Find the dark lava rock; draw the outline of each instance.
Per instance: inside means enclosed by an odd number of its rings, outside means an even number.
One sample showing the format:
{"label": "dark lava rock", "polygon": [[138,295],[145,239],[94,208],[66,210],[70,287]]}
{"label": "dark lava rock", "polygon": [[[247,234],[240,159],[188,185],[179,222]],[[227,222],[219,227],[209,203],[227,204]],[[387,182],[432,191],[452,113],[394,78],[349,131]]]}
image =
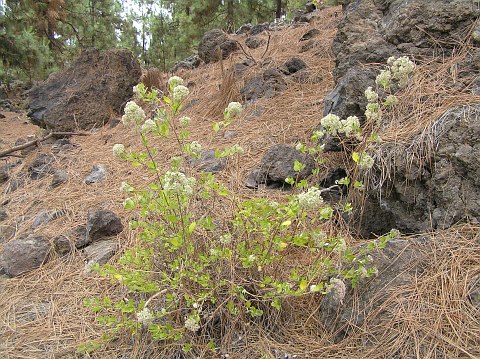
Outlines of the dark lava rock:
{"label": "dark lava rock", "polygon": [[[346,1],[345,14],[339,26],[332,47],[336,60],[336,66],[334,70],[334,78],[337,86],[344,89],[335,88],[332,93],[340,94],[341,100],[332,103],[332,94],[325,99],[325,114],[334,113],[342,118],[351,115],[363,116],[363,110],[366,103],[363,94],[366,88],[373,84],[376,74],[363,65],[373,63],[385,63],[390,56],[400,56],[404,55],[421,57],[438,55],[444,57],[450,56],[474,23],[480,14],[480,9],[469,1],[392,0],[386,1],[366,0]],[[352,106],[357,110],[352,112]]]}
{"label": "dark lava rock", "polygon": [[240,74],[251,66],[255,64],[253,60],[249,59],[245,59],[240,63],[236,63],[234,66],[234,70],[235,74]]}
{"label": "dark lava rock", "polygon": [[[283,188],[286,184],[285,179],[291,177],[297,180],[301,180],[306,178],[311,174],[314,167],[314,162],[312,158],[303,154],[295,149],[283,144],[279,144],[273,146],[267,151],[262,159],[260,167],[254,170],[248,177],[246,185],[250,188],[255,188],[262,184],[277,186],[282,187]],[[302,163],[306,166],[302,171],[298,172],[294,171],[294,166],[295,160]]]}
{"label": "dark lava rock", "polygon": [[35,158],[28,168],[28,172],[31,179],[40,179],[54,172],[53,164],[54,160],[53,156],[46,154],[41,154],[36,158]]}
{"label": "dark lava rock", "polygon": [[0,208],[0,222],[3,221],[8,218],[8,214],[6,210],[4,208]]}
{"label": "dark lava rock", "polygon": [[282,72],[286,74],[286,75],[290,75],[295,73],[307,67],[305,62],[301,59],[295,57],[285,62],[285,63],[281,68]]}
{"label": "dark lava rock", "polygon": [[110,239],[112,240],[104,240],[96,242],[85,248],[83,251],[86,257],[87,263],[97,263],[103,265],[107,263],[109,259],[115,255],[119,248],[119,244],[117,240]]}
{"label": "dark lava rock", "polygon": [[378,269],[378,275],[362,280],[353,290],[349,283],[345,283],[345,291],[342,298],[338,298],[338,294],[332,291],[323,298],[320,308],[320,320],[326,329],[336,333],[337,342],[342,339],[354,328],[361,327],[366,317],[372,314],[379,320],[388,319],[389,311],[388,307],[381,310],[389,299],[394,290],[411,283],[423,272],[426,256],[425,251],[431,242],[427,237],[410,240],[392,239],[384,249],[374,251],[371,255],[373,265]]}
{"label": "dark lava rock", "polygon": [[75,246],[73,242],[69,237],[62,235],[58,236],[53,239],[53,245],[56,253],[61,257],[69,254],[72,253],[75,248]]}
{"label": "dark lava rock", "polygon": [[52,178],[52,181],[50,186],[53,188],[57,187],[62,184],[68,181],[68,175],[65,171],[61,170],[56,170]]}
{"label": "dark lava rock", "polygon": [[237,36],[238,35],[249,33],[253,26],[252,25],[252,24],[248,23],[241,26],[236,32]]}
{"label": "dark lava rock", "polygon": [[199,159],[191,159],[190,162],[191,165],[201,171],[205,172],[216,173],[222,170],[225,166],[227,161],[226,158],[215,158],[215,150],[211,149],[209,150],[203,151]]}
{"label": "dark lava rock", "polygon": [[257,38],[259,37],[250,36],[245,40],[245,44],[247,47],[251,49],[255,49],[265,44],[265,40],[263,39]]}
{"label": "dark lava rock", "polygon": [[311,29],[304,34],[302,36],[299,40],[300,41],[304,41],[312,39],[314,37],[315,37],[320,34],[320,30],[315,28],[314,28],[312,29]]}
{"label": "dark lava rock", "polygon": [[270,25],[268,22],[264,22],[266,23],[259,24],[252,27],[250,31],[250,35],[257,35],[263,32],[268,30]]}
{"label": "dark lava rock", "polygon": [[244,87],[240,91],[242,96],[245,101],[255,100],[262,97],[269,98],[273,97],[277,93],[283,91],[287,89],[287,84],[282,75],[278,70],[274,69],[266,69],[263,75],[255,77],[247,82]]}
{"label": "dark lava rock", "polygon": [[299,52],[302,53],[310,50],[316,47],[318,42],[312,39],[310,40],[309,40],[303,45],[302,46]]}
{"label": "dark lava rock", "polygon": [[90,174],[85,178],[84,182],[87,184],[91,184],[104,180],[106,176],[107,172],[105,165],[97,164],[95,165],[94,165]]}
{"label": "dark lava rock", "polygon": [[174,72],[179,71],[177,70],[184,69],[189,70],[197,68],[201,64],[201,60],[199,56],[196,54],[194,54],[183,60],[177,63],[172,70]]}
{"label": "dark lava rock", "polygon": [[7,275],[11,277],[14,277],[38,268],[45,262],[51,249],[51,245],[48,239],[43,236],[31,235],[24,238],[11,241],[5,244],[3,253],[2,254],[2,265]]}
{"label": "dark lava rock", "polygon": [[123,226],[120,219],[114,212],[107,210],[100,210],[95,212],[91,212],[88,214],[87,225],[86,229],[87,229],[86,237],[90,242],[95,241],[101,238],[110,236],[115,235],[123,231]]}
{"label": "dark lava rock", "polygon": [[[432,140],[436,145],[426,158],[416,156],[411,144],[419,143],[423,139],[415,138],[407,145],[398,144],[398,148],[393,148],[383,155],[382,159],[393,164],[389,170],[396,174],[382,184],[380,192],[374,191],[370,193],[370,206],[366,206],[361,224],[364,233],[384,233],[393,227],[405,233],[422,233],[434,229],[445,229],[459,222],[480,223],[480,145],[478,141],[480,137],[480,104],[472,106],[463,106],[450,109],[432,125]],[[381,221],[372,221],[374,217],[381,218]],[[376,178],[381,175],[376,173]]]}
{"label": "dark lava rock", "polygon": [[31,229],[35,229],[42,225],[49,223],[49,222],[58,218],[62,216],[66,213],[66,210],[62,209],[55,209],[55,210],[40,212],[40,213],[36,215],[32,224]]}
{"label": "dark lava rock", "polygon": [[133,93],[133,86],[139,82],[141,75],[140,65],[129,50],[121,49],[113,49],[105,51],[94,49],[86,49],[67,69],[52,75],[45,81],[31,89],[29,93],[29,117],[34,124],[57,131],[73,131],[79,129],[89,130],[95,127],[102,126],[109,121],[112,113],[121,113],[123,107]]}
{"label": "dark lava rock", "polygon": [[220,29],[214,29],[205,33],[199,45],[198,50],[198,56],[206,63],[216,62],[220,60],[220,56],[224,59],[228,57],[232,53],[238,49],[238,43],[235,41],[229,38],[229,36]]}

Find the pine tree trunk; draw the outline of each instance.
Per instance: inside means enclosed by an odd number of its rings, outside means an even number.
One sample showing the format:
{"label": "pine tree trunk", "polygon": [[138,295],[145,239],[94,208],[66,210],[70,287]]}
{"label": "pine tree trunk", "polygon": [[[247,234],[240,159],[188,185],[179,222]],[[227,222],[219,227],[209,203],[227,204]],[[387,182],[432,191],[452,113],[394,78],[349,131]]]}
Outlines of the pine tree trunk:
{"label": "pine tree trunk", "polygon": [[279,19],[281,18],[282,12],[282,0],[276,0],[276,18]]}

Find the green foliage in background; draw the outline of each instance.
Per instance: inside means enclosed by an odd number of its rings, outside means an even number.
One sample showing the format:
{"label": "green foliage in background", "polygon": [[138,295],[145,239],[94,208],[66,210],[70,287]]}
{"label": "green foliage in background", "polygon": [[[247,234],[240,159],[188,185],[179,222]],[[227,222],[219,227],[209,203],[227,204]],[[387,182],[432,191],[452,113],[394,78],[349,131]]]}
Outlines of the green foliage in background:
{"label": "green foliage in background", "polygon": [[0,80],[10,80],[14,78],[42,79],[57,68],[69,63],[83,48],[96,47],[101,49],[124,47],[131,50],[143,64],[156,66],[165,71],[171,68],[176,62],[193,54],[198,43],[205,32],[213,28],[221,28],[227,31],[234,31],[247,22],[255,24],[273,20],[278,5],[286,13],[305,6],[306,0],[230,0],[224,1],[176,0],[19,0],[5,0],[5,8],[0,9],[0,60],[2,64],[0,72]]}

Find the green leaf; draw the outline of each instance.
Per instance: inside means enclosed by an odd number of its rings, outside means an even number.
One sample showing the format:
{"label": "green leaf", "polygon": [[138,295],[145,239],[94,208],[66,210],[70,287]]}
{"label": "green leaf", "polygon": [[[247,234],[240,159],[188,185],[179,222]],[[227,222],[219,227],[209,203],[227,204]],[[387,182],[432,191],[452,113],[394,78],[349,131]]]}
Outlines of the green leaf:
{"label": "green leaf", "polygon": [[189,234],[187,235],[191,235],[195,229],[197,224],[196,222],[192,222],[188,227],[187,233]]}
{"label": "green leaf", "polygon": [[295,172],[299,172],[303,170],[306,166],[306,165],[296,160],[294,162],[294,170]]}
{"label": "green leaf", "polygon": [[360,159],[360,154],[357,152],[353,152],[352,154],[352,158],[354,162],[358,163]]}

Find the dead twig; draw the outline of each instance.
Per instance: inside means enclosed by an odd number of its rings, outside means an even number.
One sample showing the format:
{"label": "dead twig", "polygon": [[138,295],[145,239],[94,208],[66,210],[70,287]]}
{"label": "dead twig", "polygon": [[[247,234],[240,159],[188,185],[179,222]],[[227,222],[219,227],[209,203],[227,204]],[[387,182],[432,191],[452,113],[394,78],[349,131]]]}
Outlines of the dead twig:
{"label": "dead twig", "polygon": [[19,151],[34,145],[39,145],[39,143],[44,141],[52,137],[53,136],[70,136],[74,135],[79,136],[85,136],[89,135],[88,133],[66,132],[50,132],[49,134],[41,138],[33,140],[28,142],[11,148],[0,152],[0,158],[7,156],[8,155],[13,156],[15,155],[10,155],[11,153]]}

